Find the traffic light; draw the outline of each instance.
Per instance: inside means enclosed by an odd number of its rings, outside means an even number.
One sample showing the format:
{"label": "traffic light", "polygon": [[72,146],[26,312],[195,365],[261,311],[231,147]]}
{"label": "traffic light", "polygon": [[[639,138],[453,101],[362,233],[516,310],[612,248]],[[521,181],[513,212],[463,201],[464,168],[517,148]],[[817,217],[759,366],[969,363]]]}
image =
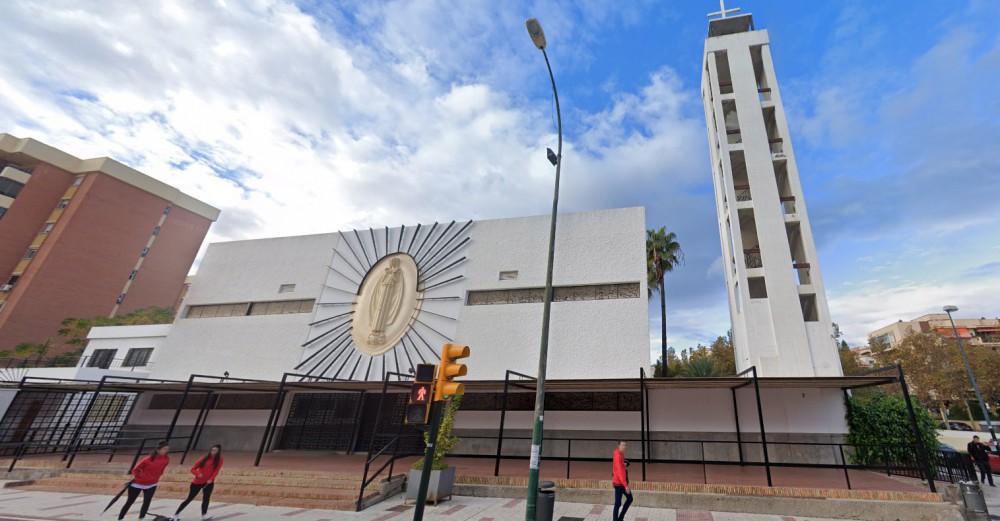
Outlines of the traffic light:
{"label": "traffic light", "polygon": [[431,364],[421,364],[417,366],[414,381],[412,385],[405,415],[405,423],[415,425],[422,425],[427,424],[434,384],[435,365]]}
{"label": "traffic light", "polygon": [[470,354],[470,350],[468,346],[458,346],[446,343],[443,348],[441,359],[441,364],[438,373],[434,401],[442,401],[451,396],[458,396],[464,394],[464,384],[452,381],[456,377],[467,375],[467,368],[465,364],[455,362],[456,360],[468,357]]}

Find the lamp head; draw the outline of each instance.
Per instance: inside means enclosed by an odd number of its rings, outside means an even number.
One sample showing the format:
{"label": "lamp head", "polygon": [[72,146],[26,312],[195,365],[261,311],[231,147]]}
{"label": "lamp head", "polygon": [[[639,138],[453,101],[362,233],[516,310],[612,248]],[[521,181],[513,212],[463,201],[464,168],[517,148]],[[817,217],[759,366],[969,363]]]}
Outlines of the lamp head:
{"label": "lamp head", "polygon": [[538,49],[543,50],[546,48],[546,39],[542,28],[537,18],[528,18],[525,23],[527,30],[534,44]]}
{"label": "lamp head", "polygon": [[951,305],[947,305],[943,307],[943,310],[947,313],[951,313],[956,311],[959,309],[955,306]]}
{"label": "lamp head", "polygon": [[547,157],[553,166],[556,166],[558,163],[558,157],[554,151],[550,148],[547,148]]}

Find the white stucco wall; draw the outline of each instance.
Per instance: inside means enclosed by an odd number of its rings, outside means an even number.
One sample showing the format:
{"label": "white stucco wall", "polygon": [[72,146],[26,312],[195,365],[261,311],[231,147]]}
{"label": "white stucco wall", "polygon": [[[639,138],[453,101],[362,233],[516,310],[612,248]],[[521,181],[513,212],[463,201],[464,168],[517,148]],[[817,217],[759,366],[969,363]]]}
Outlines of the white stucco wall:
{"label": "white stucco wall", "polygon": [[[301,358],[312,313],[277,315],[203,318],[184,318],[188,306],[261,301],[308,299],[319,298],[331,252],[338,239],[335,233],[210,244],[179,314],[151,373],[152,378],[187,380],[192,373],[220,375],[227,370],[233,377],[278,380],[285,371],[291,371]],[[294,292],[278,293],[281,284],[295,284]]]}
{"label": "white stucco wall", "polygon": [[114,356],[115,362],[112,367],[117,367],[125,358],[130,349],[145,348],[152,348],[153,352],[146,366],[134,368],[133,372],[148,373],[149,369],[154,366],[171,329],[170,323],[160,325],[114,326],[92,328],[88,334],[88,343],[82,358],[84,364],[91,358],[95,350],[113,349],[117,351]]}
{"label": "white stucco wall", "polygon": [[[731,391],[727,389],[653,389],[649,391],[650,432],[736,433],[736,424]],[[842,391],[838,389],[766,389],[761,389],[761,400],[765,426],[768,433],[847,434],[846,413]],[[627,432],[640,431],[640,412],[547,411],[545,417],[545,430],[616,431]],[[760,433],[755,394],[752,385],[735,391],[739,407],[740,428],[743,433]],[[456,417],[455,428],[460,429],[495,429],[499,427],[500,411],[460,411]],[[532,411],[508,411],[505,420],[505,430],[532,429]]]}
{"label": "white stucco wall", "polygon": [[[638,377],[639,367],[649,367],[645,253],[645,211],[641,207],[614,210],[562,215],[558,221],[553,283],[557,286],[636,282],[640,284],[640,298],[565,302],[553,302],[547,375],[551,379]],[[461,310],[456,340],[473,349],[468,365],[471,379],[503,379],[507,369],[533,375],[537,372],[543,304],[466,305]],[[476,222],[470,254],[472,261],[467,270],[467,290],[544,287],[548,246],[549,216]],[[499,281],[499,271],[518,271],[518,279]]]}
{"label": "white stucco wall", "polygon": [[[350,252],[339,246],[339,233],[211,244],[185,301],[150,374],[153,378],[186,379],[193,373],[220,375],[227,370],[232,377],[276,380],[324,346],[326,338],[303,349],[302,344],[326,330],[307,324],[351,309],[318,305],[314,313],[210,318],[184,318],[188,306],[274,300],[315,299],[321,303],[351,300],[351,283],[340,274],[360,278],[345,261],[360,268]],[[560,215],[554,277],[556,286],[638,282],[640,289],[638,298],[553,303],[548,376],[552,378],[637,377],[639,368],[648,366],[648,321],[645,293],[645,211],[643,207]],[[502,379],[507,368],[530,374],[536,373],[541,329],[542,304],[465,305],[468,290],[544,287],[549,216],[477,221],[466,230],[470,241],[457,254],[468,258],[442,274],[435,282],[460,275],[465,278],[424,296],[454,296],[452,301],[425,301],[414,327],[430,346],[420,348],[428,361],[435,360],[445,339],[437,331],[471,347],[469,380]],[[409,370],[409,362],[403,354],[376,357],[369,371],[364,357],[352,379],[381,380],[382,368]],[[380,256],[385,254],[385,228],[360,234],[367,245],[373,232]],[[399,228],[388,229],[391,252],[398,242]],[[499,271],[518,271],[517,280],[499,280]],[[277,293],[281,284],[296,284],[294,293]],[[358,250],[357,240],[351,231],[344,240]],[[405,238],[410,237],[415,227],[407,227]],[[450,262],[443,262],[431,271],[440,269]]]}

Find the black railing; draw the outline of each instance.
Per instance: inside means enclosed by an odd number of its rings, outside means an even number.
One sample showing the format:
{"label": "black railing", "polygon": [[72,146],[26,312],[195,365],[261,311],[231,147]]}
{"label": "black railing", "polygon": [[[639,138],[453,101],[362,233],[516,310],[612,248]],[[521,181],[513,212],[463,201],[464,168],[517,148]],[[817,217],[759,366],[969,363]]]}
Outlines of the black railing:
{"label": "black railing", "polygon": [[[882,445],[865,446],[885,449],[886,456],[878,462],[867,464],[851,463],[852,457],[862,446],[846,443],[802,442],[767,442],[769,461],[764,460],[761,441],[702,440],[680,439],[647,439],[650,454],[656,445],[694,446],[699,457],[685,458],[629,457],[631,463],[648,464],[693,464],[702,466],[703,482],[707,484],[707,469],[708,465],[829,469],[842,471],[847,488],[852,489],[850,471],[872,471],[924,480],[927,474],[918,462],[916,446]],[[587,452],[592,454],[593,442],[606,442],[609,448],[615,446],[621,438],[593,438],[547,437],[546,442],[557,447],[540,457],[542,461],[565,462],[567,480],[571,478],[572,463],[585,462],[606,462],[610,460],[610,448],[607,456],[573,456],[574,446],[589,445]],[[974,472],[965,455],[954,452],[939,452],[931,455],[934,462],[931,471],[934,479],[953,483],[970,479]],[[499,477],[499,460],[529,460],[529,454],[477,454],[454,452],[447,457],[462,458],[496,458],[498,462],[494,475]],[[781,457],[782,448],[793,454],[804,446],[814,451],[814,462],[797,462]],[[743,460],[706,457],[714,446],[731,446],[733,455],[742,448]],[[463,439],[497,440],[494,436],[458,436]],[[508,436],[504,440],[531,440],[529,436]],[[641,443],[640,439],[624,439],[630,443]],[[756,446],[758,451],[748,450]]]}
{"label": "black railing", "polygon": [[[63,454],[63,459],[66,463],[65,469],[71,468],[78,454],[92,454],[109,453],[109,463],[120,450],[127,449],[131,442],[138,442],[138,448],[129,469],[133,468],[140,458],[149,442],[163,440],[164,435],[141,438],[116,436],[112,438],[92,439],[81,439],[74,441],[50,440],[52,439],[40,440],[30,439],[25,441],[0,443],[0,452],[13,449],[12,458],[7,471],[12,472],[19,461],[31,455],[50,455]],[[187,440],[191,437],[172,437],[171,440]],[[188,451],[187,446],[183,451],[171,451],[182,452],[186,458]]]}
{"label": "black railing", "polygon": [[71,367],[76,367],[80,360],[78,355],[63,354],[50,357],[11,358],[0,360],[0,366],[4,369],[29,368],[48,368]]}
{"label": "black railing", "polygon": [[763,266],[761,254],[759,249],[748,249],[744,251],[744,256],[746,267],[747,269],[762,268]]}
{"label": "black railing", "polygon": [[129,360],[128,358],[102,359],[102,357],[84,356],[79,361],[77,367],[83,367],[103,369],[118,369],[132,371],[138,370],[142,371],[147,370],[152,368],[153,364],[147,360]]}

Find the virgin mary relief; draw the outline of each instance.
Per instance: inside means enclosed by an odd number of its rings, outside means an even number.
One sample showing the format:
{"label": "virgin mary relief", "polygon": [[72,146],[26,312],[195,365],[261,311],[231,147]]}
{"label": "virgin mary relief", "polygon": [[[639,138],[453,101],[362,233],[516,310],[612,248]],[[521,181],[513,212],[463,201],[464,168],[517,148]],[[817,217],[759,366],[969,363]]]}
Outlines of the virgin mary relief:
{"label": "virgin mary relief", "polygon": [[399,258],[393,258],[383,272],[379,279],[369,306],[369,311],[371,319],[370,333],[368,339],[371,344],[382,345],[385,341],[385,329],[393,324],[398,317],[402,300],[402,292],[404,280],[400,267]]}

